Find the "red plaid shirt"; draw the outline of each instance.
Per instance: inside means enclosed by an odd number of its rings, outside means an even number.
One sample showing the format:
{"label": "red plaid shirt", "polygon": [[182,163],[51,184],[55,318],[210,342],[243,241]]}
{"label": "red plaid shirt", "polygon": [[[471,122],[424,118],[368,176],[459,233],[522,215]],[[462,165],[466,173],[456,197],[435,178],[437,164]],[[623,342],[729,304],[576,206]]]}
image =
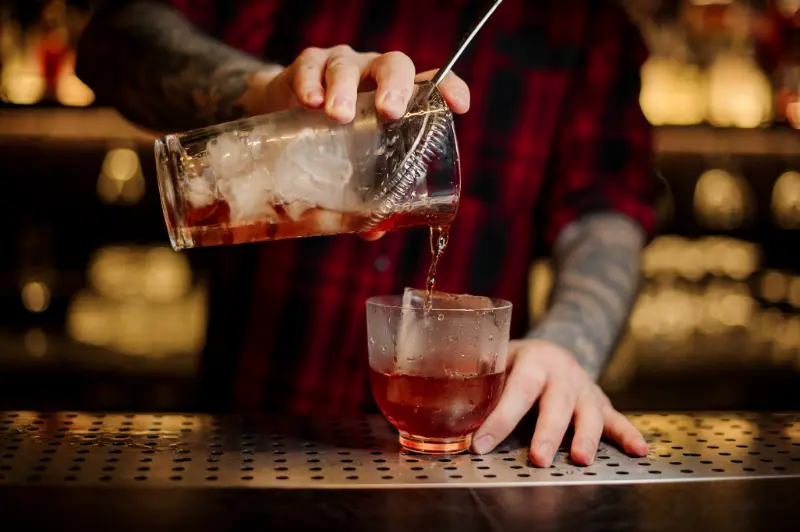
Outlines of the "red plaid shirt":
{"label": "red plaid shirt", "polygon": [[[455,68],[471,87],[472,110],[456,119],[463,176],[461,203],[437,277],[440,290],[500,297],[514,302],[513,335],[523,335],[528,326],[528,274],[533,256],[551,245],[564,226],[591,210],[610,209],[626,214],[650,232],[654,223],[654,181],[651,166],[651,131],[639,107],[639,68],[647,54],[637,30],[621,10],[601,1],[542,2],[510,0],[503,3]],[[405,286],[423,287],[430,258],[427,229],[399,231],[371,244],[352,235],[301,239],[194,251],[215,264],[209,331],[200,389],[207,409],[276,410],[301,414],[356,411],[372,404],[368,386],[365,299],[371,295],[401,292]],[[236,1],[172,0],[196,25],[234,47],[287,66],[307,46],[328,47],[345,43],[360,51],[402,51],[411,57],[420,71],[439,67],[487,4],[480,0],[240,0]]]}

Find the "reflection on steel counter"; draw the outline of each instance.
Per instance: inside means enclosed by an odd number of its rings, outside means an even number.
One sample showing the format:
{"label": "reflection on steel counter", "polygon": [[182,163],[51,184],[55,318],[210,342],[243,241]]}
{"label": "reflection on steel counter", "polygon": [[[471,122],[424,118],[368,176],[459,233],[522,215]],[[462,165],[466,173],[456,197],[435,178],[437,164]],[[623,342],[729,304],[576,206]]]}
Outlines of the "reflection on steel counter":
{"label": "reflection on steel counter", "polygon": [[800,476],[800,414],[703,413],[695,414],[632,414],[633,421],[645,434],[652,449],[646,458],[630,458],[605,443],[601,445],[596,462],[590,467],[574,467],[562,447],[550,469],[532,468],[523,440],[511,438],[490,455],[476,456],[427,457],[400,452],[395,433],[380,416],[344,421],[287,420],[274,417],[247,417],[196,415],[100,415],[65,413],[41,414],[26,412],[0,413],[0,485],[123,485],[144,487],[173,486],[368,489],[411,487],[519,486],[557,484],[592,484]]}

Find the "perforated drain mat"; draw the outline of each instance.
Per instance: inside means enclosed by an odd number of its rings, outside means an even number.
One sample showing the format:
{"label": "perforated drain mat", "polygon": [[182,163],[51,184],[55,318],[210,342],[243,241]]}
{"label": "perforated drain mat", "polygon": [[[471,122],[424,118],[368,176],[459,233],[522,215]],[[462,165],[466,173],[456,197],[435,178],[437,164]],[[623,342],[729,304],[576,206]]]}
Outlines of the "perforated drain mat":
{"label": "perforated drain mat", "polygon": [[179,486],[231,487],[238,486],[305,488],[378,488],[510,485],[701,480],[750,477],[800,476],[800,414],[705,413],[692,415],[670,414],[630,415],[652,445],[648,458],[629,458],[611,446],[603,443],[593,466],[580,468],[570,463],[566,449],[561,449],[550,469],[531,468],[523,440],[505,442],[495,453],[486,456],[462,455],[442,458],[399,454],[395,433],[380,416],[345,422],[288,422],[273,418],[216,417],[203,415],[103,415],[64,413],[0,412],[0,485],[23,484]]}

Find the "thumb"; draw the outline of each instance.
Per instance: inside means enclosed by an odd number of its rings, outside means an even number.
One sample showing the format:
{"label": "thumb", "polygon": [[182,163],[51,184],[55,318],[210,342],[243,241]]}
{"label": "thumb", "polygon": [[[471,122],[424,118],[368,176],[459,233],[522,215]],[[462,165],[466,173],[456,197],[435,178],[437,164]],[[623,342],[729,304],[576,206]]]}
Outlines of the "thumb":
{"label": "thumb", "polygon": [[524,356],[524,352],[518,352],[516,356],[515,363],[510,372],[501,398],[497,406],[487,419],[474,435],[473,444],[473,451],[479,454],[490,452],[494,447],[511,433],[519,422],[527,413],[541,394],[546,383],[546,373],[543,367],[536,362],[536,357]]}

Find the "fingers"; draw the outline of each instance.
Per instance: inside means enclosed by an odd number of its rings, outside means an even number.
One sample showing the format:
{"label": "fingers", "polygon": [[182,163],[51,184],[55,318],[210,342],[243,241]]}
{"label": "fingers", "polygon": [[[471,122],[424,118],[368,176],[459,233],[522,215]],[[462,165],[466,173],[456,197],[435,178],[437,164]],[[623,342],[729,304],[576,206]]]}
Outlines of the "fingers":
{"label": "fingers", "polygon": [[576,392],[572,387],[568,379],[552,380],[552,382],[545,391],[540,401],[539,416],[535,428],[530,450],[530,459],[536,467],[549,467],[552,463],[556,451],[561,442],[572,419],[578,397]]}
{"label": "fingers", "polygon": [[631,423],[624,415],[607,405],[604,409],[605,426],[603,436],[621,445],[624,451],[631,456],[646,456],[648,451],[647,443],[642,435]]}
{"label": "fingers", "polygon": [[[466,83],[451,71],[440,84],[439,88],[443,95],[447,104],[454,113],[459,114],[465,113],[469,110],[470,104],[470,93]],[[437,70],[430,70],[417,75],[416,80],[419,81],[429,80],[436,74]]]}
{"label": "fingers", "polygon": [[317,48],[308,48],[301,53],[290,68],[293,75],[292,89],[294,90],[297,100],[303,105],[315,109],[321,106],[325,99],[324,89],[322,84],[325,69],[329,54],[324,50]]}
{"label": "fingers", "polygon": [[535,363],[531,357],[524,358],[520,357],[512,368],[499,403],[475,434],[473,441],[473,451],[480,454],[489,453],[496,445],[507,437],[532,406],[541,393],[546,380],[546,376],[541,366]]}
{"label": "fingers", "polygon": [[592,465],[604,427],[603,411],[596,394],[592,388],[587,387],[580,396],[575,407],[574,420],[575,429],[570,454],[574,462],[579,465]]}
{"label": "fingers", "polygon": [[[285,85],[290,86],[296,100],[303,106],[314,109],[324,106],[326,115],[344,124],[352,121],[355,115],[356,96],[360,82],[374,80],[376,84],[376,108],[379,113],[391,119],[397,119],[404,115],[412,94],[415,79],[419,81],[431,79],[437,71],[431,70],[415,76],[415,68],[411,58],[400,52],[392,52],[381,55],[374,53],[357,53],[348,46],[344,45],[328,49],[310,48],[304,50],[286,71]],[[442,82],[439,87],[450,109],[457,114],[465,113],[470,107],[470,94],[466,83],[451,72]]]}
{"label": "fingers", "polygon": [[355,118],[355,101],[359,84],[361,79],[361,73],[366,60],[347,46],[331,48],[324,75],[327,91],[325,102],[325,111],[328,116],[342,123],[349,123]]}
{"label": "fingers", "polygon": [[369,73],[377,83],[377,87],[375,101],[378,112],[391,119],[399,119],[405,114],[414,86],[415,68],[412,60],[406,55],[400,52],[391,52],[377,57],[371,64]]}

